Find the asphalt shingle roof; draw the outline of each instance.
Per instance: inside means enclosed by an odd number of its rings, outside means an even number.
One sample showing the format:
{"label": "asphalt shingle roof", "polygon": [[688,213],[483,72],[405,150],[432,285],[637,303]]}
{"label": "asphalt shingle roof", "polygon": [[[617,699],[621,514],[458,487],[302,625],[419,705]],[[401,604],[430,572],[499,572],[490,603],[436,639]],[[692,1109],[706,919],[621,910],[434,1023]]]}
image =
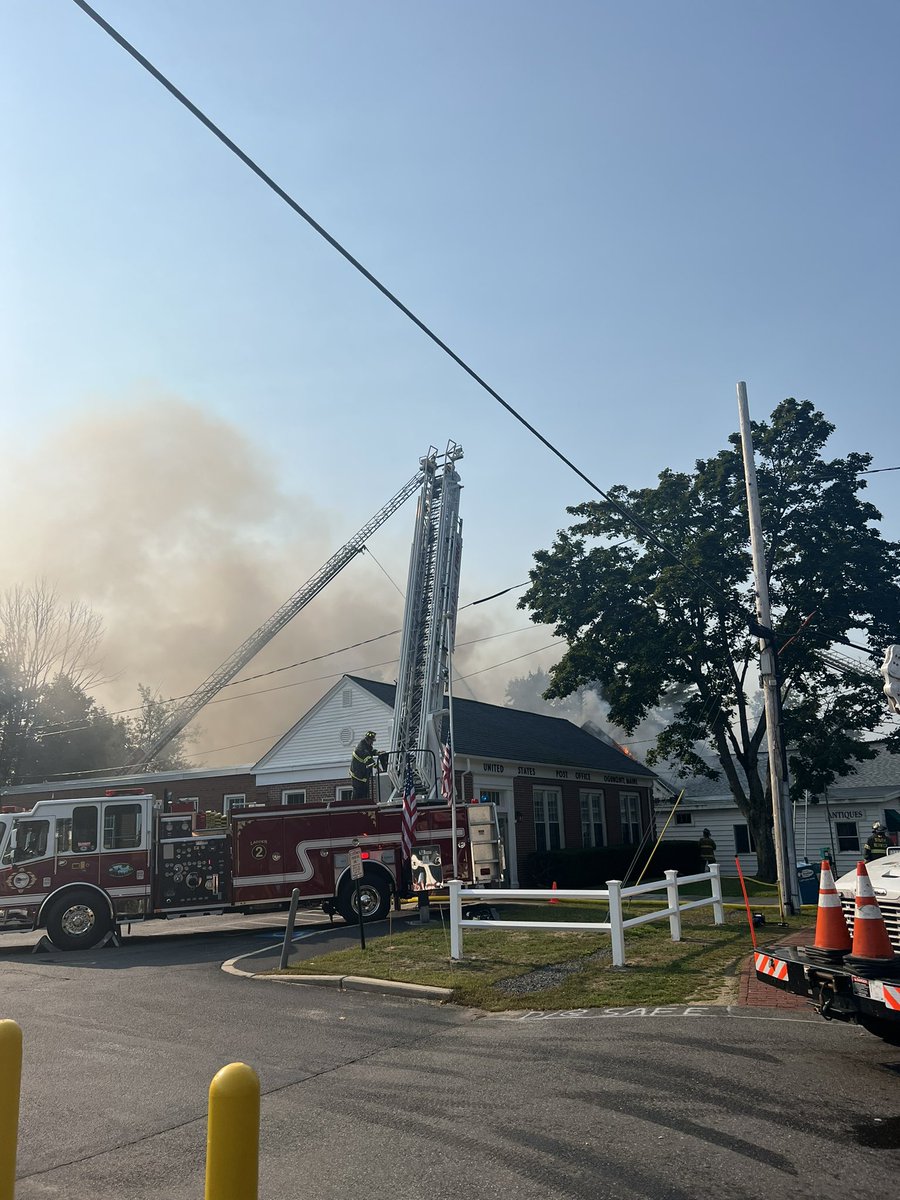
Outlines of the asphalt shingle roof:
{"label": "asphalt shingle roof", "polygon": [[[567,720],[455,697],[453,703],[455,753],[468,756],[564,766],[653,778],[653,772],[641,763],[576,726]],[[396,689],[394,685],[352,676],[347,677],[393,709]]]}
{"label": "asphalt shingle roof", "polygon": [[[846,776],[838,777],[828,789],[829,796],[841,790],[855,790],[874,787],[900,787],[900,754],[891,754],[883,743],[878,742],[876,758],[852,763],[854,769]],[[677,774],[677,766],[671,763],[664,764],[658,774],[677,791],[685,788],[685,800],[714,798],[731,796],[727,780],[717,760],[709,759],[710,765],[720,773],[717,781],[691,775],[681,779]],[[740,764],[735,764],[741,783],[746,785],[746,778]],[[766,753],[760,753],[760,760],[764,771],[767,757]]]}

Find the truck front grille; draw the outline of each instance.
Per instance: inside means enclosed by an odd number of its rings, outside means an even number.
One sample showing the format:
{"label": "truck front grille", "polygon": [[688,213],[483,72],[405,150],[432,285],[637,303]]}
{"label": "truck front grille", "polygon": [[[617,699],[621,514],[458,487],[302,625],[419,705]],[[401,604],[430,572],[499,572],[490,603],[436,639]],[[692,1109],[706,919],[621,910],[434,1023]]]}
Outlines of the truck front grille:
{"label": "truck front grille", "polygon": [[[896,953],[900,953],[900,900],[887,900],[876,897],[880,909],[883,917],[890,941]],[[855,912],[855,899],[843,895],[841,899],[843,912],[852,936]]]}

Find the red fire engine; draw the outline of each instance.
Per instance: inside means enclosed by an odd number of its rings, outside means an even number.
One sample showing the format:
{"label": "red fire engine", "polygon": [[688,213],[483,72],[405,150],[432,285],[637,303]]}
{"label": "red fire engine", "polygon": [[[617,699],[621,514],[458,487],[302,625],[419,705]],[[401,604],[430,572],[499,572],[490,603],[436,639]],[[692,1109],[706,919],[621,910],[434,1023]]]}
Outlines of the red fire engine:
{"label": "red fire engine", "polygon": [[[233,811],[221,829],[199,828],[195,813],[163,813],[151,795],[122,794],[38,802],[30,812],[0,817],[0,929],[43,929],[60,949],[91,948],[119,925],[174,914],[255,911],[288,903],[295,887],[305,902],[315,902],[353,922],[358,919],[357,890],[350,880],[349,849],[360,846],[364,869],[358,900],[365,921],[386,917],[392,900],[433,889],[451,876],[483,886],[501,882],[503,853],[493,804],[450,805],[437,772],[453,716],[445,703],[455,626],[462,541],[459,501],[461,486],[456,466],[463,449],[452,441],[441,454],[433,446],[420,461],[419,471],[378,513],[176,710],[165,729],[143,752],[144,767],[249,660],[362,550],[368,537],[418,488],[419,492],[408,576],[394,719],[386,772],[375,781],[381,802],[337,801],[325,805]],[[402,795],[409,776],[419,797],[413,854],[404,858],[401,839]]]}
{"label": "red fire engine", "polygon": [[[39,801],[30,812],[0,816],[0,930],[45,929],[54,946],[67,950],[90,948],[122,924],[191,913],[252,912],[286,906],[295,887],[304,903],[317,903],[351,921],[357,921],[356,888],[351,884],[347,852],[355,845],[361,847],[364,871],[358,896],[365,921],[385,918],[392,900],[414,894],[410,865],[401,861],[401,805],[351,802],[232,812],[223,830],[198,829],[195,813],[163,814],[152,795]],[[438,886],[442,872],[482,884],[500,881],[500,857],[496,817],[493,805],[460,805],[456,811],[456,848],[452,846],[452,816],[450,806],[419,804],[413,856],[426,863]]]}

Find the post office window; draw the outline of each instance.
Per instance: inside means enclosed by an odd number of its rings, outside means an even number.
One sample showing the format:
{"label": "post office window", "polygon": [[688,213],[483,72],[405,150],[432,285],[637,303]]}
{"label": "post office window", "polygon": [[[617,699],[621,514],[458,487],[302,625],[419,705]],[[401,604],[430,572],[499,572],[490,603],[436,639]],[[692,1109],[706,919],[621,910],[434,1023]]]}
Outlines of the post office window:
{"label": "post office window", "polygon": [[3,857],[3,865],[26,862],[46,857],[50,824],[49,820],[15,821],[12,837]]}
{"label": "post office window", "polygon": [[860,849],[858,826],[855,821],[839,821],[834,823],[839,851],[853,852],[858,853]]}
{"label": "post office window", "polygon": [[98,823],[99,811],[96,805],[75,806],[71,817],[57,817],[56,826],[56,854],[81,853],[92,853],[97,851]]}
{"label": "post office window", "polygon": [[141,804],[116,804],[106,806],[104,813],[103,834],[103,850],[135,849],[140,847],[142,835]]}
{"label": "post office window", "polygon": [[562,806],[562,795],[560,789],[533,789],[533,798],[535,837],[535,848],[539,852],[564,848],[564,835],[561,818]]}
{"label": "post office window", "polygon": [[604,802],[604,793],[600,791],[581,791],[580,796],[580,806],[582,837],[582,846],[598,848],[606,845]]}
{"label": "post office window", "polygon": [[631,792],[620,792],[620,809],[621,837],[624,844],[637,845],[641,840],[642,833],[641,826],[640,801],[639,793]]}

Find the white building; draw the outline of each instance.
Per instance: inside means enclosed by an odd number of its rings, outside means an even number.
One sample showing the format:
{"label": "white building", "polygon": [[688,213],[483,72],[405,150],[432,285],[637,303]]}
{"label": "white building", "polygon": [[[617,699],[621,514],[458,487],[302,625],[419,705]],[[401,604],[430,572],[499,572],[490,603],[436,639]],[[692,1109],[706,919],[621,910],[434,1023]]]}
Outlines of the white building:
{"label": "white building", "polygon": [[[813,863],[819,861],[825,848],[829,850],[840,874],[852,869],[862,855],[863,847],[875,822],[883,823],[896,840],[900,831],[900,754],[892,754],[879,742],[877,757],[855,764],[855,771],[826,789],[825,794],[793,805],[795,842],[798,859],[808,858]],[[678,779],[671,769],[660,771],[673,794],[655,797],[656,826],[661,833],[666,823],[665,840],[698,840],[706,827],[717,845],[716,858],[724,874],[736,874],[735,856],[739,856],[744,875],[755,876],[757,861],[748,825],[732,797],[722,771],[717,782],[700,778]],[[685,792],[673,815],[674,802],[683,788]]]}

